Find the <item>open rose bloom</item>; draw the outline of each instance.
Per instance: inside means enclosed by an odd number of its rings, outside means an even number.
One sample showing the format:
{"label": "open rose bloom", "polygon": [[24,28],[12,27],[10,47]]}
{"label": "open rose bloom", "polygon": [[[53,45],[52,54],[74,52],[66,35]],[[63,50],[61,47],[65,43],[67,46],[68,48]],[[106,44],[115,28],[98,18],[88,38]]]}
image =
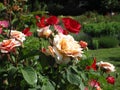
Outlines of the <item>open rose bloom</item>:
{"label": "open rose bloom", "polygon": [[102,69],[103,69],[107,72],[114,72],[115,70],[114,64],[113,66],[111,63],[100,61],[102,62],[98,62],[97,65],[99,67]]}
{"label": "open rose bloom", "polygon": [[56,62],[59,64],[64,63],[68,63],[71,59],[71,57],[77,60],[81,57],[82,57],[82,52],[83,54],[82,49],[78,42],[74,40],[74,39],[71,35],[67,35],[59,34],[57,35],[55,35],[53,42],[53,47],[50,49],[49,49],[52,54],[52,57],[53,55],[56,59]]}
{"label": "open rose bloom", "polygon": [[7,53],[11,51],[16,47],[21,46],[21,43],[20,42],[15,40],[16,39],[10,39],[6,40],[3,40],[3,42],[0,42],[0,49],[2,53]]}
{"label": "open rose bloom", "polygon": [[22,33],[22,32],[14,30],[11,30],[10,35],[11,38],[14,38],[19,41],[22,42],[25,40],[25,34]]}

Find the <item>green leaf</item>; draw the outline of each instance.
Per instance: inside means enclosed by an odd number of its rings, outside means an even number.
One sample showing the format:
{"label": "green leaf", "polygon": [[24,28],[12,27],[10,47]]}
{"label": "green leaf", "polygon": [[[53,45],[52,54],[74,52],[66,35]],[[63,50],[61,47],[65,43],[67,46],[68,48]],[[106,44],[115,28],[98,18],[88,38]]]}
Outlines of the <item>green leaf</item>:
{"label": "green leaf", "polygon": [[87,79],[87,77],[86,77],[84,72],[81,72],[80,74],[82,78],[82,79],[86,81]]}
{"label": "green leaf", "polygon": [[27,81],[27,83],[32,85],[36,83],[37,83],[37,74],[35,70],[31,67],[24,67],[26,68],[22,68],[21,71],[25,80]]}
{"label": "green leaf", "polygon": [[13,24],[17,22],[19,20],[16,18],[14,18],[11,23]]}
{"label": "green leaf", "polygon": [[48,81],[43,85],[42,90],[55,90],[55,89],[53,85],[50,81]]}
{"label": "green leaf", "polygon": [[2,4],[4,3],[0,3],[0,11],[3,11],[5,9],[7,8]]}
{"label": "green leaf", "polygon": [[76,74],[72,73],[70,69],[68,69],[67,72],[67,79],[69,82],[69,83],[77,85],[81,85],[80,84],[82,81],[80,77],[81,76],[79,76]]}
{"label": "green leaf", "polygon": [[81,82],[80,87],[79,85],[80,90],[84,90],[85,88],[84,84]]}

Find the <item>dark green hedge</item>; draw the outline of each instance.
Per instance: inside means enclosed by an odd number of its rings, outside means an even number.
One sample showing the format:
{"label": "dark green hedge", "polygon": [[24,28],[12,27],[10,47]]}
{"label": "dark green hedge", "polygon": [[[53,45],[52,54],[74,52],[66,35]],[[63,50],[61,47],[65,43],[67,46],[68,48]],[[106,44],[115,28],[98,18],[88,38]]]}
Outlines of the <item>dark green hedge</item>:
{"label": "dark green hedge", "polygon": [[114,36],[112,35],[118,36],[120,32],[120,22],[99,22],[101,23],[97,23],[85,24],[83,26],[83,31],[89,35],[93,37],[99,37],[104,35],[108,35],[112,36],[110,35]]}

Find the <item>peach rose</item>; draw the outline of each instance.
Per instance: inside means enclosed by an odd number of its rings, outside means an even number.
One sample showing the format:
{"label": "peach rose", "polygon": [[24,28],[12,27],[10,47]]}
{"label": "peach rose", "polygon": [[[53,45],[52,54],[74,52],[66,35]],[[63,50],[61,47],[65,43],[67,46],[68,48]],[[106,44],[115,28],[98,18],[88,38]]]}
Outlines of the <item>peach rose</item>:
{"label": "peach rose", "polygon": [[3,42],[0,42],[0,49],[2,53],[7,53],[11,51],[14,47],[21,46],[21,43],[20,42],[15,40],[16,39],[11,39],[7,40],[3,40]]}
{"label": "peach rose", "polygon": [[114,65],[110,64],[111,63],[100,61],[102,62],[99,62],[96,64],[97,66],[106,70],[106,72],[114,72],[115,70],[115,69]]}
{"label": "peach rose", "polygon": [[44,27],[40,29],[37,30],[39,38],[40,37],[44,37],[48,38],[52,33],[52,31],[48,28],[51,26],[48,26]]}
{"label": "peach rose", "polygon": [[82,57],[82,52],[83,54],[82,49],[77,41],[75,41],[73,37],[70,35],[66,35],[61,34],[57,35],[54,37],[53,46],[54,44],[53,48],[53,52],[54,50],[56,57],[55,55],[56,61],[58,64],[63,63],[68,63],[69,62],[71,58],[69,57],[72,57],[76,59],[76,58],[81,57]]}
{"label": "peach rose", "polygon": [[11,34],[10,38],[14,38],[19,41],[22,42],[25,40],[25,36],[22,32],[14,30],[11,30],[10,36]]}

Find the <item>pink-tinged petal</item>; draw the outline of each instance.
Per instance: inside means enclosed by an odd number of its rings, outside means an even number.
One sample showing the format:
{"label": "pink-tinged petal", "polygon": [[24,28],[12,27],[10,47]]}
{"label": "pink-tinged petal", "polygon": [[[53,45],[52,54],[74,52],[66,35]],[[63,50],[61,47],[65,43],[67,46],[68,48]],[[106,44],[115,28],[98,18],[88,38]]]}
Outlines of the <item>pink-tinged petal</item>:
{"label": "pink-tinged petal", "polygon": [[59,33],[63,33],[63,28],[59,25],[54,25],[55,31],[56,29]]}
{"label": "pink-tinged petal", "polygon": [[93,79],[93,81],[92,79],[89,83],[90,86],[95,87],[99,87],[100,85],[101,84],[97,81]]}
{"label": "pink-tinged petal", "polygon": [[60,25],[54,25],[54,29],[58,31],[60,33],[65,34],[63,35],[68,35],[68,31],[63,29]]}

